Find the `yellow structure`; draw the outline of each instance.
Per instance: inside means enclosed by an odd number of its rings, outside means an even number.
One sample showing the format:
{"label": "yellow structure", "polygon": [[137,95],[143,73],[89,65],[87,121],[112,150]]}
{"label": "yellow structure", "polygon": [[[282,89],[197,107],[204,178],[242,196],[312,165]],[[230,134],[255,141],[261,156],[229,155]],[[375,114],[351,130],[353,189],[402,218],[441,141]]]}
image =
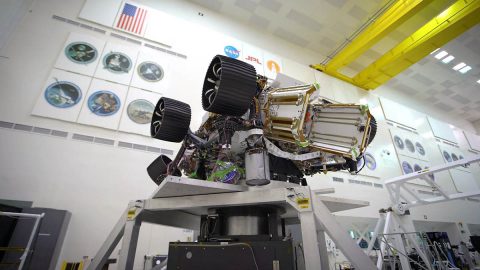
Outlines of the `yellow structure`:
{"label": "yellow structure", "polygon": [[418,0],[403,1],[399,0],[372,24],[368,27],[354,40],[325,65],[311,65],[311,67],[364,89],[371,90],[381,85],[424,57],[437,48],[445,44],[480,22],[480,0],[459,0],[443,11],[374,62],[353,77],[347,76],[337,71],[353,61],[401,24],[416,14],[433,1],[429,0],[422,1]]}

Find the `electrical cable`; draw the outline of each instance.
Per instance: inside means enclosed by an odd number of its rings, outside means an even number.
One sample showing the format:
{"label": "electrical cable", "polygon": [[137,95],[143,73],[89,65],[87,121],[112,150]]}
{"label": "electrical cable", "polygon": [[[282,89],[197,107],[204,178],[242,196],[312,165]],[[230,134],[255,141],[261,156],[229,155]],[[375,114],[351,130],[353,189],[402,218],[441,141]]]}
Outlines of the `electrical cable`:
{"label": "electrical cable", "polygon": [[362,167],[355,172],[355,174],[357,174],[361,171],[362,171],[366,164],[365,155],[362,156],[363,162],[363,163]]}

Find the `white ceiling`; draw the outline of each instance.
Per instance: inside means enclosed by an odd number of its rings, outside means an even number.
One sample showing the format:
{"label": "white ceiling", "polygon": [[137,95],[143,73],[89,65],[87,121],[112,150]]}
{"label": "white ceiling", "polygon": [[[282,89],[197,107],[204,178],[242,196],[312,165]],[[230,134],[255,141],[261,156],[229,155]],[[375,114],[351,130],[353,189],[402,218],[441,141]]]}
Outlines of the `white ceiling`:
{"label": "white ceiling", "polygon": [[[358,28],[386,2],[385,0],[354,1],[350,0],[270,0],[189,0],[199,5],[215,11],[260,31],[270,33],[277,37],[327,56],[349,36]],[[320,61],[324,59],[316,59]]]}
{"label": "white ceiling", "polygon": [[[263,32],[269,33],[277,37],[325,56],[329,55],[378,11],[390,1],[384,0],[371,0],[367,1],[353,0],[299,0],[295,1],[281,0],[189,0],[199,5],[217,12]],[[477,25],[446,45],[442,48],[456,57],[448,66],[429,56],[415,64],[388,82],[386,86],[401,92],[413,99],[418,100],[433,108],[462,118],[472,122],[480,120],[480,84],[475,82],[480,79],[480,26]],[[438,14],[438,10],[432,8],[420,14],[409,22],[405,23],[399,30],[395,31],[343,70],[346,75],[352,75],[361,70],[397,43],[408,36],[407,32],[415,25],[420,25],[429,20],[432,15]],[[451,68],[459,62],[464,62],[474,68],[466,74],[455,73]],[[445,6],[451,4],[453,0],[438,0]],[[312,59],[312,64],[320,63],[325,59]]]}
{"label": "white ceiling", "polygon": [[[437,51],[445,50],[456,58],[448,64],[444,64],[440,61],[434,58],[434,54],[428,56],[410,67],[389,81],[386,85],[403,92],[411,98],[418,100],[427,105],[469,121],[474,122],[480,120],[480,84],[476,82],[480,77],[480,24],[453,40]],[[452,67],[462,61],[473,68],[464,75],[451,69]]]}

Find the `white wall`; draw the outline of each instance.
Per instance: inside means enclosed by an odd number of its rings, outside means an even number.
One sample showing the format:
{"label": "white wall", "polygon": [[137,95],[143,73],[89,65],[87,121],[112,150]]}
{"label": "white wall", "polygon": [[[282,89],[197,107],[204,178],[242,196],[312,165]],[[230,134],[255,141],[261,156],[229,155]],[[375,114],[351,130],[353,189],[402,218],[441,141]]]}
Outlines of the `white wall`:
{"label": "white wall", "polygon": [[[73,133],[86,134],[119,141],[124,141],[175,150],[179,145],[162,142],[146,137],[34,116],[30,114],[37,98],[41,95],[43,85],[70,31],[85,33],[104,39],[109,37],[53,20],[52,14],[75,19],[84,1],[35,1],[31,7],[31,12],[26,13],[0,52],[0,80],[2,87],[0,94],[0,120],[69,132],[69,139],[0,128],[0,198],[9,199],[34,201],[34,206],[65,209],[71,212],[72,216],[60,260],[79,261],[84,255],[92,257],[100,246],[130,200],[143,199],[149,197],[155,186],[146,173],[146,167],[158,155],[149,152],[75,141],[70,138]],[[193,233],[182,229],[162,227],[144,224],[141,232],[135,269],[143,269],[143,255],[148,254],[166,254],[169,241],[186,241]],[[188,67],[185,72],[197,73]],[[5,9],[3,1],[0,5],[0,11]],[[117,251],[113,251],[112,258],[117,257]],[[180,93],[179,97],[186,95],[191,93]]]}
{"label": "white wall", "polygon": [[[0,199],[33,200],[35,206],[39,206],[66,209],[73,213],[61,260],[80,260],[83,255],[93,256],[126,205],[128,201],[148,197],[155,187],[146,174],[145,167],[157,156],[149,152],[81,142],[0,128]],[[138,143],[175,150],[179,146],[136,135],[33,116],[30,113],[36,100],[42,91],[42,86],[69,32],[74,31],[109,40],[108,36],[56,21],[51,18],[53,14],[76,20],[84,1],[78,0],[43,0],[33,2],[30,12],[25,15],[0,52],[0,79],[3,88],[0,92],[0,120],[62,130],[72,133],[88,134],[101,137]],[[367,92],[308,68],[307,64],[319,62],[323,56],[288,43],[268,34],[257,32],[189,2],[169,0],[162,1],[140,0],[143,4],[159,9],[193,23],[188,33],[182,33],[183,38],[189,39],[186,64],[176,71],[172,97],[191,104],[193,112],[192,128],[199,126],[201,117],[200,91],[206,66],[214,53],[206,36],[214,30],[252,44],[283,57],[285,72],[289,75],[309,83],[317,80],[321,83],[323,96],[341,102],[361,102],[379,106],[375,92]],[[377,218],[378,209],[389,205],[385,189],[354,186],[347,183],[333,183],[330,174],[314,176],[309,182],[314,188],[333,185],[337,190],[336,196],[366,200],[372,202],[369,207],[344,212],[338,214]],[[478,203],[461,201],[430,207],[417,208],[413,213],[414,218],[422,219],[425,213],[430,221],[463,221],[470,224],[480,224],[480,215],[471,215],[478,212]],[[184,230],[160,228],[147,225],[143,228],[138,250],[135,269],[142,269],[142,258],[144,254],[165,253],[168,241],[185,240],[190,234]],[[386,147],[391,147],[385,122],[380,122],[383,127],[379,134],[379,141],[375,147],[379,151]],[[398,165],[386,163],[389,168],[382,177],[392,177],[401,173]],[[386,90],[378,92],[403,104],[406,100]],[[438,119],[450,119],[448,115],[437,112],[428,112]],[[470,123],[455,122],[460,127],[472,132]],[[365,177],[380,184],[382,179]],[[196,14],[201,10],[206,16],[201,17]],[[377,118],[381,121],[381,112],[377,111]],[[415,105],[420,111],[421,105]]]}

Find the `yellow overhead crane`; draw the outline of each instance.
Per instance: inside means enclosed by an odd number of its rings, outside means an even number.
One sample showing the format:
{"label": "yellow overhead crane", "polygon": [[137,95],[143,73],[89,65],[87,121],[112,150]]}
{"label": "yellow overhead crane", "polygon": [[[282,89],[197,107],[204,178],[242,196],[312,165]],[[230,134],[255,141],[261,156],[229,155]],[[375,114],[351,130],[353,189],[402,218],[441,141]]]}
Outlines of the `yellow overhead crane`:
{"label": "yellow overhead crane", "polygon": [[387,10],[326,64],[309,65],[313,68],[350,83],[366,90],[372,90],[386,82],[436,49],[440,47],[480,22],[480,0],[458,0],[382,56],[354,76],[350,77],[339,72],[341,68],[348,65],[407,20],[411,18],[431,3],[435,4],[435,0],[399,0]]}

